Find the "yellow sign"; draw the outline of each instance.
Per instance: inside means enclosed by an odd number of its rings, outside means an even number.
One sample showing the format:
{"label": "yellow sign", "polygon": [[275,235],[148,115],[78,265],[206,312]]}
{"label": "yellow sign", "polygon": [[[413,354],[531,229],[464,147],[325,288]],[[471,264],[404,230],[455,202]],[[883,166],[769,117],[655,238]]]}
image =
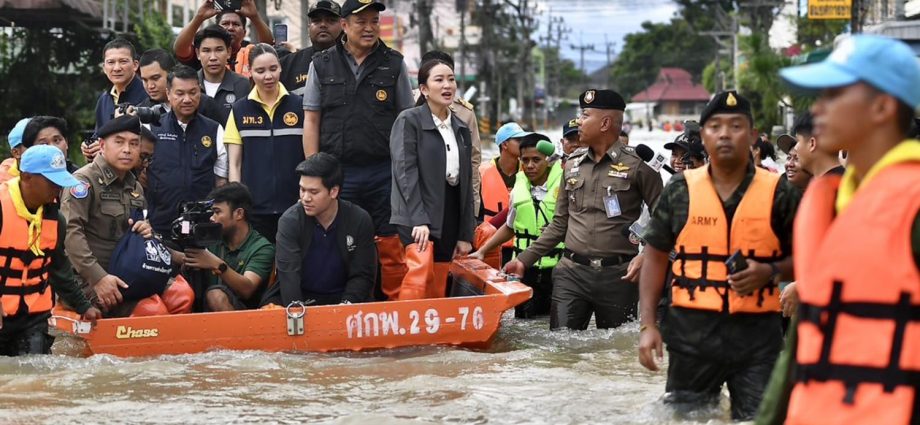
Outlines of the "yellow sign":
{"label": "yellow sign", "polygon": [[129,326],[118,326],[117,328],[115,338],[120,339],[152,338],[158,337],[158,329],[134,329]]}
{"label": "yellow sign", "polygon": [[852,4],[852,0],[808,0],[808,18],[812,20],[847,20],[851,19]]}

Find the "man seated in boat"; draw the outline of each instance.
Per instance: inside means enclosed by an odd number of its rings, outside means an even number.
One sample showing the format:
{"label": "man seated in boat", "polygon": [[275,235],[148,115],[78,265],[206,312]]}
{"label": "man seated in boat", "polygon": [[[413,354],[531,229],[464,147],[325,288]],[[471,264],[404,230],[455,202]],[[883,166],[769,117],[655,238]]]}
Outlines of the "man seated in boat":
{"label": "man seated in boat", "polygon": [[377,265],[377,255],[374,238],[374,226],[369,214],[355,204],[339,199],[344,174],[339,161],[332,155],[321,152],[313,155],[297,166],[296,171],[300,176],[300,202],[290,207],[279,219],[276,246],[277,283],[268,289],[262,303],[286,306],[295,300],[310,305],[322,305],[365,302],[371,300]]}
{"label": "man seated in boat", "polygon": [[[110,261],[119,242],[126,232],[136,232],[150,239],[153,235],[152,227],[144,220],[132,220],[132,215],[147,208],[144,192],[131,170],[140,163],[140,143],[141,123],[136,116],[124,115],[109,121],[97,130],[100,152],[92,161],[73,174],[80,184],[62,192],[61,199],[61,212],[67,223],[67,236],[64,242],[67,256],[75,269],[84,292],[94,305],[101,307],[107,317],[121,317],[135,314],[142,315],[188,312],[193,298],[191,290],[184,280],[174,282],[161,294],[154,295],[142,303],[124,295],[132,282],[127,276],[110,273]],[[147,292],[140,288],[133,288],[132,294]]]}
{"label": "man seated in boat", "polygon": [[212,271],[205,295],[205,308],[209,311],[231,311],[258,308],[266,285],[272,272],[275,250],[268,240],[251,227],[248,219],[252,204],[252,197],[247,187],[235,181],[214,189],[207,197],[213,202],[211,220],[222,225],[222,242],[207,249],[186,249],[181,257],[187,267]]}

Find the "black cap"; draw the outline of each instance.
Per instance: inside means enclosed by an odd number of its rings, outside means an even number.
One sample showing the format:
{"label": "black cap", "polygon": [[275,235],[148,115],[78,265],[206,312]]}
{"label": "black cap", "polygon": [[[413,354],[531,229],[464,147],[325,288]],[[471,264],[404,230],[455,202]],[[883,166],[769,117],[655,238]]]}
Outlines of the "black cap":
{"label": "black cap", "polygon": [[795,145],[797,143],[797,139],[791,135],[787,134],[779,135],[775,142],[781,151],[788,155],[791,150]]}
{"label": "black cap", "polygon": [[360,12],[369,7],[371,7],[380,12],[384,11],[386,8],[384,4],[376,0],[346,0],[341,9],[341,17],[344,18],[352,14]]}
{"label": "black cap", "polygon": [[608,109],[624,111],[626,105],[624,99],[617,92],[610,90],[598,90],[592,89],[586,91],[579,97],[580,105],[582,109],[592,108],[597,109]]}
{"label": "black cap", "polygon": [[563,125],[563,137],[567,137],[571,134],[578,132],[578,125],[576,119],[571,119]]}
{"label": "black cap", "polygon": [[341,8],[339,4],[334,1],[330,0],[320,0],[309,8],[307,15],[309,17],[313,17],[320,12],[326,12],[333,15],[338,17],[342,16],[341,12]]}
{"label": "black cap", "polygon": [[705,150],[705,147],[701,141],[696,141],[688,144],[688,151],[687,155],[697,158],[701,160],[705,160],[707,154]]}
{"label": "black cap", "polygon": [[139,135],[141,134],[141,122],[137,116],[129,115],[123,115],[109,121],[100,128],[96,133],[98,138],[103,138],[116,133],[125,132],[130,132]]}
{"label": "black cap", "polygon": [[140,135],[142,139],[146,139],[154,143],[158,143],[158,137],[151,131],[147,128],[142,126],[141,129]]}
{"label": "black cap", "polygon": [[712,116],[716,114],[741,114],[747,116],[749,120],[753,123],[752,111],[750,101],[737,93],[735,90],[720,92],[709,102],[701,113],[700,123],[701,127]]}
{"label": "black cap", "polygon": [[675,138],[673,142],[666,143],[664,146],[665,149],[672,150],[679,148],[689,152],[691,150],[691,146],[695,144],[702,146],[702,142],[698,127],[694,121],[688,121],[685,123],[692,123],[691,125],[687,125],[682,133]]}

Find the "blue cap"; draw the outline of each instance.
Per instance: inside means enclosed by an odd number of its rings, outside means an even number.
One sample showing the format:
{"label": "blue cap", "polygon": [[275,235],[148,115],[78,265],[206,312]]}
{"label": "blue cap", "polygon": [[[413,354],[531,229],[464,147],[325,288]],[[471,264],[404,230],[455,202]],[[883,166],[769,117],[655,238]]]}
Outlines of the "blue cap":
{"label": "blue cap", "polygon": [[21,158],[19,167],[20,171],[32,174],[39,174],[45,177],[57,185],[63,187],[72,187],[81,183],[67,171],[65,158],[61,150],[56,147],[49,145],[36,145],[27,149]]}
{"label": "blue cap", "polygon": [[496,133],[495,140],[496,145],[500,145],[506,141],[513,138],[520,138],[532,134],[532,133],[524,131],[520,125],[514,122],[510,122],[500,127]]}
{"label": "blue cap", "polygon": [[19,121],[15,125],[8,135],[8,143],[10,148],[14,148],[22,144],[22,138],[25,128],[30,120],[30,118],[24,118]]}
{"label": "blue cap", "polygon": [[913,108],[920,106],[920,65],[916,56],[910,47],[903,42],[886,37],[874,35],[855,35],[839,43],[832,53],[823,61],[818,63],[781,69],[780,76],[789,84],[799,89],[812,92],[864,82],[885,93],[897,98]]}
{"label": "blue cap", "polygon": [[563,125],[563,137],[567,137],[571,134],[578,132],[578,124],[576,119],[571,119]]}

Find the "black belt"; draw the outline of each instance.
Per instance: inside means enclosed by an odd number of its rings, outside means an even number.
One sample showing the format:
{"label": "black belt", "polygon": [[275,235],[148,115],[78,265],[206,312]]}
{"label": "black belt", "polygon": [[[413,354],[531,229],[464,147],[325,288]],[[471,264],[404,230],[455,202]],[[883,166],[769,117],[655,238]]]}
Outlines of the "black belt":
{"label": "black belt", "polygon": [[566,248],[563,252],[563,256],[576,263],[582,265],[597,268],[615,266],[622,264],[631,260],[634,256],[630,255],[618,255],[610,257],[595,257],[595,258],[583,256],[572,251]]}

